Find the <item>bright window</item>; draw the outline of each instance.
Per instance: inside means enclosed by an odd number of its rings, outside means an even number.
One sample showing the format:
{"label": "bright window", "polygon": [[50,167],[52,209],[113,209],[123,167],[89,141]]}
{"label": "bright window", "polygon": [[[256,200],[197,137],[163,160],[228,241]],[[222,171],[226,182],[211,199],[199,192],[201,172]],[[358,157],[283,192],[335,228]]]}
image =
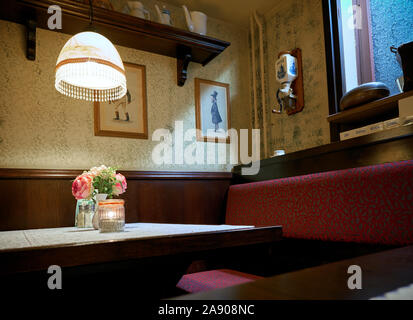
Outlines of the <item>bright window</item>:
{"label": "bright window", "polygon": [[397,62],[395,54],[391,52],[390,47],[397,47],[413,40],[413,0],[337,0],[338,21],[340,45],[342,84],[344,93],[361,84],[374,81],[379,81],[384,83],[389,87],[392,94],[398,94],[400,90],[396,80],[403,75],[401,67]]}

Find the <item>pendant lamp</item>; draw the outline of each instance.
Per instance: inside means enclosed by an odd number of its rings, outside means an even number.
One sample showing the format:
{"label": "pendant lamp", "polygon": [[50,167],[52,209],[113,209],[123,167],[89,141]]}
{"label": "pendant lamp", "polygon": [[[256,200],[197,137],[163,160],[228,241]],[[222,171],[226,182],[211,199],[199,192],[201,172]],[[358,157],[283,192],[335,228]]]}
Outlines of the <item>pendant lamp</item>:
{"label": "pendant lamp", "polygon": [[[101,102],[118,100],[124,96],[127,90],[125,72],[125,68],[118,52],[112,43],[105,37],[96,32],[86,31],[77,34],[69,39],[62,49],[56,62],[55,77],[55,88],[63,94],[75,98],[90,101],[97,101]],[[90,19],[92,25],[93,13],[92,1],[90,0]]]}

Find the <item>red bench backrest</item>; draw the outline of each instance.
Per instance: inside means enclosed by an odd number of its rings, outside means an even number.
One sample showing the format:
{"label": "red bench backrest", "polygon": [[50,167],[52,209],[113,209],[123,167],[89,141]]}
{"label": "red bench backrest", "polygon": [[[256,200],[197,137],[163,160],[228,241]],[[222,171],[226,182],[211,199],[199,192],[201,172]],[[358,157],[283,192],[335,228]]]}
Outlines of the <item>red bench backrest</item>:
{"label": "red bench backrest", "polygon": [[392,244],[396,245],[413,244],[413,160],[405,161],[344,170],[335,171],[247,184],[231,186],[229,191],[226,214],[226,224],[263,226],[282,225],[284,237],[291,238],[368,243]]}

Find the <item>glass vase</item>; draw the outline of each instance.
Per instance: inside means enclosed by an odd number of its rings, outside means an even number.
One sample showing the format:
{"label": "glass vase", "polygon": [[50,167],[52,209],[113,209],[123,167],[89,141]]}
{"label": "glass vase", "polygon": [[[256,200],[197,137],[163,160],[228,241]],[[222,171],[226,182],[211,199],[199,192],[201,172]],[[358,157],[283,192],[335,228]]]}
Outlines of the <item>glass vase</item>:
{"label": "glass vase", "polygon": [[106,194],[97,194],[94,196],[95,202],[95,211],[93,217],[92,223],[95,230],[99,230],[99,216],[98,212],[99,206],[99,201],[106,200],[106,199],[108,195]]}

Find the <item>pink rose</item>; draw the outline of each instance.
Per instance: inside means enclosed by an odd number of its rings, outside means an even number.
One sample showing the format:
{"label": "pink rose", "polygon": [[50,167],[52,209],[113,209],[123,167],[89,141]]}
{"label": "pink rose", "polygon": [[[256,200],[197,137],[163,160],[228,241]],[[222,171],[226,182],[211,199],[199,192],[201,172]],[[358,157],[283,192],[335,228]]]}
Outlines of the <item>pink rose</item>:
{"label": "pink rose", "polygon": [[88,175],[84,174],[79,176],[75,179],[75,180],[72,185],[72,193],[73,195],[77,200],[81,199],[85,199],[89,198],[92,194],[93,190],[93,177],[92,177]]}
{"label": "pink rose", "polygon": [[117,196],[125,192],[127,188],[126,178],[121,174],[119,173],[115,175],[117,182],[116,183],[113,187],[113,194]]}
{"label": "pink rose", "polygon": [[112,191],[115,196],[117,196],[123,193],[122,187],[121,183],[118,182],[113,186]]}

